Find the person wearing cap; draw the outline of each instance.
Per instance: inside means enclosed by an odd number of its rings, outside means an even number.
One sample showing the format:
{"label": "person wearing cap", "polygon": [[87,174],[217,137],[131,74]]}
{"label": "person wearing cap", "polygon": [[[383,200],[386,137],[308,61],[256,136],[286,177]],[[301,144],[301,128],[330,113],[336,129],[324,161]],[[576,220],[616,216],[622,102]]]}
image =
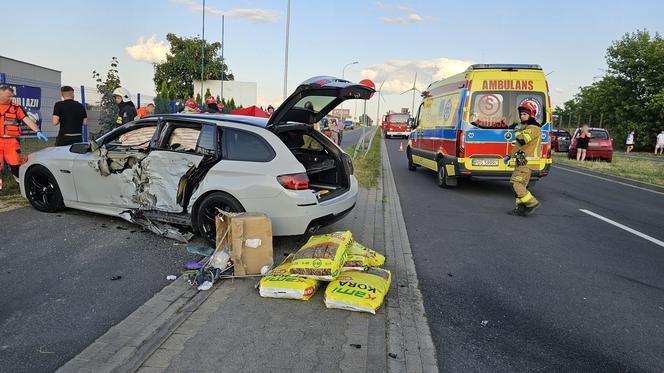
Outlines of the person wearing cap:
{"label": "person wearing cap", "polygon": [[184,113],[200,113],[202,112],[200,108],[198,108],[196,101],[192,98],[190,98],[186,100],[184,108],[182,111]]}
{"label": "person wearing cap", "polygon": [[513,148],[509,154],[503,160],[504,164],[509,164],[511,159],[514,158],[515,168],[510,179],[516,198],[516,206],[512,213],[516,215],[524,216],[530,214],[540,206],[540,202],[535,198],[527,188],[532,172],[531,168],[527,166],[529,160],[538,160],[541,156],[540,152],[541,136],[540,124],[536,121],[536,109],[533,103],[527,101],[518,106],[518,111],[520,123],[514,130],[514,137]]}
{"label": "person wearing cap", "polygon": [[[14,92],[14,88],[4,85],[0,87],[0,169],[5,161],[10,168],[12,174],[18,182],[21,148],[19,138],[22,134],[21,125],[21,121],[36,133],[37,138],[43,141],[48,141],[48,137],[42,133],[35,120],[27,113],[23,107],[13,102]],[[0,190],[2,190],[2,177],[0,177]]]}
{"label": "person wearing cap", "polygon": [[224,106],[223,104],[218,104],[216,99],[212,96],[210,96],[205,100],[206,106],[206,113],[217,114],[222,113],[222,110]]}
{"label": "person wearing cap", "polygon": [[130,92],[126,88],[118,87],[113,91],[113,95],[116,103],[118,107],[118,115],[116,121],[116,125],[123,125],[132,121],[137,117],[138,113],[137,113],[135,105],[131,100]]}
{"label": "person wearing cap", "polygon": [[271,116],[275,110],[273,106],[272,105],[268,105],[267,110],[266,110],[269,115]]}

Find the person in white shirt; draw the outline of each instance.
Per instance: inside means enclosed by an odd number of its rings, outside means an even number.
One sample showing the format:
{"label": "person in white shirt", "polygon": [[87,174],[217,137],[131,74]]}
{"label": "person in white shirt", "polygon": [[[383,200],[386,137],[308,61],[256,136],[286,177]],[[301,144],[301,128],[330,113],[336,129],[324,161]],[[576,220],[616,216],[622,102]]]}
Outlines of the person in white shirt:
{"label": "person in white shirt", "polygon": [[660,155],[664,154],[664,129],[657,135],[656,139],[655,154],[658,154],[658,149]]}
{"label": "person in white shirt", "polygon": [[630,153],[633,149],[634,147],[634,131],[632,131],[627,135],[626,144],[626,153]]}

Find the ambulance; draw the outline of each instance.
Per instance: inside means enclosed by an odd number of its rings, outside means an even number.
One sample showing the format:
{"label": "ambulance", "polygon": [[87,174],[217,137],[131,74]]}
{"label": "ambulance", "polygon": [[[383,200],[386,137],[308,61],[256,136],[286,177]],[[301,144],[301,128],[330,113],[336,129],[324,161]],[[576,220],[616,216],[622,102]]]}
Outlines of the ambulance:
{"label": "ambulance", "polygon": [[505,165],[502,160],[512,150],[515,130],[519,121],[517,107],[529,101],[536,107],[536,119],[541,125],[540,156],[528,160],[528,165],[532,170],[531,184],[548,174],[551,163],[550,133],[552,128],[552,119],[548,83],[540,65],[520,64],[474,64],[464,72],[433,83],[422,94],[423,98],[418,110],[413,129],[409,137],[406,152],[409,170],[413,171],[420,166],[437,172],[437,184],[442,187],[455,187],[460,179],[485,180],[509,180],[514,167],[513,161]]}

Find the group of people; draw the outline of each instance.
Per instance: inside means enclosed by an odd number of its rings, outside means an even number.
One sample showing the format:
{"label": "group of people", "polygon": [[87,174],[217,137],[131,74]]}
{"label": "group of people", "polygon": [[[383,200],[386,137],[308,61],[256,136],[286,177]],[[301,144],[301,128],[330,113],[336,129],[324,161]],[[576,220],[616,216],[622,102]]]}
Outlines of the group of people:
{"label": "group of people", "polygon": [[318,129],[331,139],[334,143],[340,146],[342,142],[344,130],[344,125],[335,118],[322,118],[318,127]]}

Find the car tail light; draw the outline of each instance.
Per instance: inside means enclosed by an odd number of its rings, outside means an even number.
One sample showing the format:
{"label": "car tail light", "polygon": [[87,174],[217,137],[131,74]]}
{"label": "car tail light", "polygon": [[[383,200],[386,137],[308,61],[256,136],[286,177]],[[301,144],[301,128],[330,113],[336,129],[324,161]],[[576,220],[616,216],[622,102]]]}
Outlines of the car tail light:
{"label": "car tail light", "polygon": [[309,179],[306,173],[299,173],[297,174],[291,174],[278,176],[277,179],[282,186],[287,189],[296,190],[302,190],[309,189]]}
{"label": "car tail light", "polygon": [[551,158],[552,156],[552,146],[549,145],[547,148],[548,148],[546,152],[546,158]]}
{"label": "car tail light", "polygon": [[464,158],[465,154],[465,143],[464,138],[465,140],[464,132],[463,130],[459,130],[458,132],[457,130],[457,157],[460,158]]}

